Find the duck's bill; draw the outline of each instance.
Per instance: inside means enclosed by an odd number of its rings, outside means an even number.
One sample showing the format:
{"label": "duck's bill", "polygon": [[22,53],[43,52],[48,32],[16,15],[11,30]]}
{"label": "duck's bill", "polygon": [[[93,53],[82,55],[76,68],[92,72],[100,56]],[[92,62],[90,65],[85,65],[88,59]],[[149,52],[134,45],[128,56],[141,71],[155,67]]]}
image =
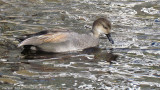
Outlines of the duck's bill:
{"label": "duck's bill", "polygon": [[110,42],[110,43],[114,44],[114,42],[110,34],[106,34],[107,37]]}

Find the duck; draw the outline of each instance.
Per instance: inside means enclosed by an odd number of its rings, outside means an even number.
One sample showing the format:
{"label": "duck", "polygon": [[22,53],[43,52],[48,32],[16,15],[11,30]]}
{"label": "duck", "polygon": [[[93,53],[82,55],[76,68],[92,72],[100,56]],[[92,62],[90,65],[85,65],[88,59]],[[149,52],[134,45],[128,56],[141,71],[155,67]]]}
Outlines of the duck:
{"label": "duck", "polygon": [[114,42],[111,36],[111,23],[108,19],[104,18],[99,18],[93,22],[92,29],[90,32],[81,34],[70,30],[47,30],[41,31],[37,33],[33,34],[21,41],[18,45],[18,47],[24,47],[24,48],[28,47],[30,48],[32,46],[36,47],[36,50],[38,50],[46,52],[60,53],[63,52],[81,51],[83,51],[85,49],[93,47],[97,47],[99,44],[100,35],[104,34],[108,39],[110,43],[114,44]]}

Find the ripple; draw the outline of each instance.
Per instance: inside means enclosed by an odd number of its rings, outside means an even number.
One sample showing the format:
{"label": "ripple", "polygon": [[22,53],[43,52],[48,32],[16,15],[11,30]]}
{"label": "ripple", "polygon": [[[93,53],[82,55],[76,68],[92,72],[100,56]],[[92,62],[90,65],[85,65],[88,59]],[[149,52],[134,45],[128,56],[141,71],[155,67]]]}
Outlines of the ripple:
{"label": "ripple", "polygon": [[[160,32],[159,29],[159,4],[158,0],[119,0],[117,3],[117,0],[108,1],[104,0],[101,1],[97,0],[85,0],[77,1],[69,0],[65,1],[57,0],[35,0],[34,2],[31,0],[26,1],[18,0],[2,0],[0,3],[0,38],[1,36],[0,43],[1,47],[0,48],[0,72],[0,80],[1,84],[0,88],[5,89],[106,89],[118,89],[125,89],[130,90],[134,89],[138,90],[145,89],[156,89],[158,90],[160,86],[159,81],[160,75],[159,65],[160,67],[159,36]],[[115,45],[109,44],[105,37],[100,40],[99,52],[86,53],[88,52],[78,53],[57,54],[41,53],[32,53],[28,55],[20,54],[22,50],[16,47],[19,42],[15,39],[19,36],[23,36],[25,34],[29,34],[47,29],[47,30],[55,28],[64,28],[73,30],[80,33],[86,32],[91,29],[93,21],[100,17],[104,17],[109,19],[112,23],[112,35]],[[3,77],[6,75],[7,77]]]}

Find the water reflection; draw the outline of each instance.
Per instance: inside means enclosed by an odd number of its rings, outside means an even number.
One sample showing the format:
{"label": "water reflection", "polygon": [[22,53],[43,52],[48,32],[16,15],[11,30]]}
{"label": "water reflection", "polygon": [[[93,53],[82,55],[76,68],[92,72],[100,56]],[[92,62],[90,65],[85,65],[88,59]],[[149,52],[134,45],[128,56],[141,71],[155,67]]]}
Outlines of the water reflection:
{"label": "water reflection", "polygon": [[87,54],[88,55],[92,55],[95,57],[91,59],[93,59],[98,60],[103,59],[110,63],[111,65],[112,61],[116,61],[118,57],[118,55],[117,55],[112,52],[114,50],[112,49],[111,49],[107,51],[108,50],[104,51],[103,49],[103,53],[101,49],[97,47],[92,47],[94,48],[88,48],[82,51],[78,52],[74,52],[58,53],[52,53],[41,51],[33,50],[29,48],[22,49],[24,50],[20,53],[25,57],[22,58],[27,59],[48,59],[52,58],[61,59],[66,59],[70,60],[69,58],[75,57],[79,55],[82,57],[80,58],[85,58]]}

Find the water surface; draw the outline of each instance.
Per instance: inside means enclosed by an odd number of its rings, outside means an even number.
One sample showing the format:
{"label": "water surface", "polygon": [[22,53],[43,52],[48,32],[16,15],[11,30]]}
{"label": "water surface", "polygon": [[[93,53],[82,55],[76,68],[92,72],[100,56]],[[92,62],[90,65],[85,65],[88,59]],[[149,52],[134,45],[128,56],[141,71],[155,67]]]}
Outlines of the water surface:
{"label": "water surface", "polygon": [[[159,90],[160,88],[160,17],[160,0],[101,0],[103,1],[95,0],[64,0],[66,1],[60,0],[0,0],[0,46],[0,88],[3,89],[27,90],[36,89],[54,89],[83,89],[100,89],[104,90],[109,89],[122,89],[122,90],[126,89],[133,90],[133,89],[140,90]],[[16,38],[25,34],[29,34],[40,31],[45,30],[56,28],[63,28],[67,29],[72,30],[79,33],[84,33],[91,29],[93,21],[100,17],[104,17],[109,19],[112,23],[112,36],[116,44],[111,45],[106,39],[102,38],[99,45],[100,51],[92,53],[86,52],[71,53],[57,54],[39,53],[26,55],[21,54],[22,48],[17,48],[17,44],[19,43]]]}

